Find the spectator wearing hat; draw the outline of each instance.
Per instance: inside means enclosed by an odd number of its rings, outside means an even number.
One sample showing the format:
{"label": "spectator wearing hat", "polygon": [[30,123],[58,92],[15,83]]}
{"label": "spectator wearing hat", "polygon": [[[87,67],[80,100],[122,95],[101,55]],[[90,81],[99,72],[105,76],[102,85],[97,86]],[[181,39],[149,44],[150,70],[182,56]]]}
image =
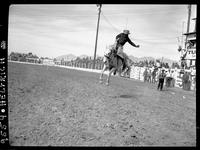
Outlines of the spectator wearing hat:
{"label": "spectator wearing hat", "polygon": [[159,90],[160,88],[160,92],[163,88],[163,85],[165,77],[166,77],[165,71],[164,68],[158,76],[158,79],[159,81],[157,89]]}

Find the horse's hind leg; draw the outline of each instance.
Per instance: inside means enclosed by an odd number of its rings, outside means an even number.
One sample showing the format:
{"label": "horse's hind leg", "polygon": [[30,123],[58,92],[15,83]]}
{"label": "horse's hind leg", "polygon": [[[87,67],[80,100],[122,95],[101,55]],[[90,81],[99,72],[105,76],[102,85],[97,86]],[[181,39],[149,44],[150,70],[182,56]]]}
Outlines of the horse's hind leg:
{"label": "horse's hind leg", "polygon": [[118,62],[117,69],[119,78],[120,77],[122,76],[122,69],[123,63],[121,58],[118,58]]}
{"label": "horse's hind leg", "polygon": [[109,73],[107,79],[106,85],[108,86],[110,81],[110,77],[112,73],[117,69],[113,68],[109,71]]}
{"label": "horse's hind leg", "polygon": [[100,79],[99,83],[103,83],[103,74],[105,71],[107,67],[105,66],[107,65],[104,65],[102,70],[101,73],[100,78],[98,79]]}

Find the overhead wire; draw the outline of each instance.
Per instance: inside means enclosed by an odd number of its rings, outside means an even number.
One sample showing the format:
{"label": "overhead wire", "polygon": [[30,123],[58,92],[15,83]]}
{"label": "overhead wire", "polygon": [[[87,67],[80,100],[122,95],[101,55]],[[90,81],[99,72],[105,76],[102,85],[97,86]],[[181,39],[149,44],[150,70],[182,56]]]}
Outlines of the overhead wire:
{"label": "overhead wire", "polygon": [[117,28],[111,23],[110,22],[107,18],[103,13],[102,11],[102,15],[107,23],[112,27],[112,29],[116,31],[116,32],[120,32],[121,31]]}
{"label": "overhead wire", "polygon": [[[135,38],[133,39],[140,42],[149,43],[150,45],[150,43],[154,44],[152,43],[168,44],[172,42],[161,42],[158,40],[165,39],[176,39],[177,37],[178,36],[175,37],[164,37],[157,39],[145,39],[146,40],[142,39]],[[120,30],[114,26],[104,14],[102,11],[102,15],[105,21],[110,25],[113,30],[117,32],[121,32],[121,30]],[[156,40],[157,40],[159,41],[157,42]],[[152,41],[153,40],[154,40],[156,41]],[[180,35],[179,37],[181,37]]]}

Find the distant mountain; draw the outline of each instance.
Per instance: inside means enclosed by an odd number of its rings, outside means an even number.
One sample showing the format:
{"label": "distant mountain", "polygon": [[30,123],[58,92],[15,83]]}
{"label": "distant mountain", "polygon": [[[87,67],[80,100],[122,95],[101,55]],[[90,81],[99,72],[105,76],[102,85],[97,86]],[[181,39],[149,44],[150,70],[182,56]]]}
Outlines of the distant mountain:
{"label": "distant mountain", "polygon": [[129,58],[134,62],[138,62],[139,60],[140,59],[134,56],[130,55]]}
{"label": "distant mountain", "polygon": [[[166,58],[163,58],[163,62],[168,63],[170,67],[170,64],[171,66],[173,62],[179,62],[177,61]],[[162,58],[158,58],[161,60],[162,60]]]}
{"label": "distant mountain", "polygon": [[137,62],[147,60],[147,61],[154,60],[155,62],[155,58],[151,57],[140,57],[140,58],[130,55],[129,57],[132,61]]}
{"label": "distant mountain", "polygon": [[[143,57],[139,58],[131,55],[129,57],[132,61],[137,62],[147,60],[148,61],[152,60],[156,61],[156,59],[161,60],[162,60],[162,58],[158,58],[148,57]],[[177,61],[166,58],[163,58],[163,62],[166,63],[168,63],[170,66],[173,62],[177,62]]]}
{"label": "distant mountain", "polygon": [[[93,56],[83,55],[78,56],[71,54],[66,54],[68,55],[62,55],[55,58],[58,60],[60,60],[64,59],[64,61],[69,61],[74,60],[78,57],[82,59],[85,58],[87,58],[88,57],[93,59]],[[97,55],[96,58],[100,57],[104,57],[102,56]]]}
{"label": "distant mountain", "polygon": [[[64,61],[69,61],[74,60],[78,57],[82,58],[80,59],[88,57],[94,58],[92,56],[84,55],[76,56],[72,54],[66,54],[68,55],[63,55],[56,57],[57,60],[61,60],[64,59]],[[152,60],[156,61],[156,59],[161,60],[162,60],[162,58],[145,57],[141,57],[139,58],[132,55],[129,56],[129,57],[133,62],[137,62],[146,60],[148,61]],[[168,63],[170,66],[173,62],[177,62],[177,61],[166,58],[163,58],[163,61],[164,63]],[[96,58],[100,57],[104,57],[102,56],[97,55]]]}
{"label": "distant mountain", "polygon": [[74,60],[78,57],[72,54],[66,54],[68,55],[63,55],[56,57],[57,60],[61,60],[64,59],[64,61],[69,61]]}
{"label": "distant mountain", "polygon": [[77,56],[80,57],[82,60],[82,58],[86,58],[90,56],[84,55],[80,55],[82,56]]}

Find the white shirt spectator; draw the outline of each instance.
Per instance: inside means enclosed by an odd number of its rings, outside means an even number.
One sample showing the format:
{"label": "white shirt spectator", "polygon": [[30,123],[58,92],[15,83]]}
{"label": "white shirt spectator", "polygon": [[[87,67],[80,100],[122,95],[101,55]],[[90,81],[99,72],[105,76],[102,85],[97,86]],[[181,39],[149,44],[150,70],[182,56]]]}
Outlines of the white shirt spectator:
{"label": "white shirt spectator", "polygon": [[167,70],[166,77],[170,77],[170,72],[168,71]]}
{"label": "white shirt spectator", "polygon": [[175,79],[175,71],[172,71],[171,73],[171,77]]}

